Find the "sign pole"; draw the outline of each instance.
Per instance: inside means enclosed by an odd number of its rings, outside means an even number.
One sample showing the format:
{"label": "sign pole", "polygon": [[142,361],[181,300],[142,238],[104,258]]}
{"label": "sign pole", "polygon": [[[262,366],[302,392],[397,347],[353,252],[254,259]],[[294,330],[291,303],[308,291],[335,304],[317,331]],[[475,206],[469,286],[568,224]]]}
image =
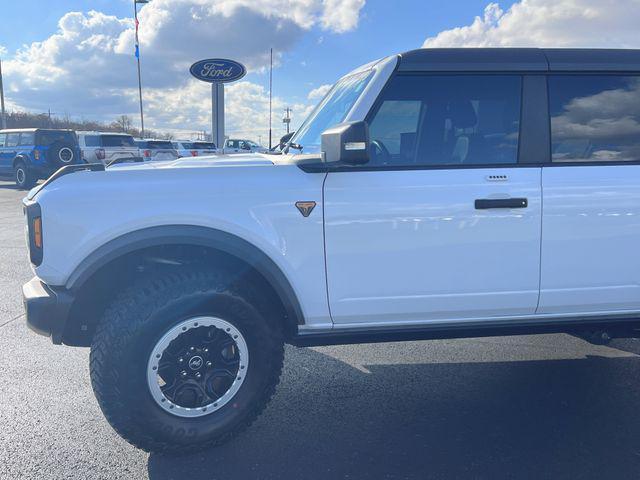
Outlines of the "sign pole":
{"label": "sign pole", "polygon": [[224,107],[224,84],[220,82],[211,83],[212,97],[212,141],[216,144],[216,148],[222,148],[224,145],[225,136]]}
{"label": "sign pole", "polygon": [[201,60],[192,64],[189,70],[192,75],[199,80],[211,83],[211,110],[212,114],[211,119],[211,137],[217,148],[223,149],[225,141],[225,130],[224,87],[224,83],[238,80],[246,74],[246,68],[241,64],[233,60],[216,58]]}

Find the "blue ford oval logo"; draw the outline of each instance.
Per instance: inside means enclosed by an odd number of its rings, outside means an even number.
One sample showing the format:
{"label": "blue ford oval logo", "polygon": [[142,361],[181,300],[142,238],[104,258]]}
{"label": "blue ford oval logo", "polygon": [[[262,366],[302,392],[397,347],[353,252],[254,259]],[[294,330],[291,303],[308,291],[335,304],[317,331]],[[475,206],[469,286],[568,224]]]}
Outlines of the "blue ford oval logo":
{"label": "blue ford oval logo", "polygon": [[236,61],[225,59],[206,59],[194,63],[190,68],[190,73],[200,80],[211,83],[224,82],[230,82],[238,80],[246,74],[246,70],[244,66]]}

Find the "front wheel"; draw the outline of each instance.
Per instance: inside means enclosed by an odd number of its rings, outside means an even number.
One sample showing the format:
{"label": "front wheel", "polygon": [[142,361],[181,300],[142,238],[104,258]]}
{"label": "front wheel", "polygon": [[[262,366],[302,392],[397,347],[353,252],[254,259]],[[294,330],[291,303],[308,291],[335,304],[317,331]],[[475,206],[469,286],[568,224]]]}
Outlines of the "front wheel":
{"label": "front wheel", "polygon": [[262,411],[273,394],[279,379],[283,361],[283,336],[280,326],[257,308],[254,294],[249,288],[228,285],[222,276],[212,273],[193,270],[186,273],[154,276],[121,295],[110,305],[97,329],[91,349],[91,381],[99,404],[108,421],[121,436],[134,445],[148,451],[191,451],[222,443],[251,423]]}
{"label": "front wheel", "polygon": [[29,169],[23,161],[17,161],[14,167],[14,177],[16,185],[19,189],[27,190],[33,188],[37,182],[37,179]]}

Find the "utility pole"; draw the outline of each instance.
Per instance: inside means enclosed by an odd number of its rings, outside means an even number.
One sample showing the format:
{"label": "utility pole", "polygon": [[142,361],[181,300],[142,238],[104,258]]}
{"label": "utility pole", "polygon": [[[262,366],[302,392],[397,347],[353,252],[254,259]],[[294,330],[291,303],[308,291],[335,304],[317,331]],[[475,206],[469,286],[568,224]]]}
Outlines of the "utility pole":
{"label": "utility pole", "polygon": [[6,130],[7,126],[5,107],[4,96],[3,86],[2,67],[2,62],[0,58],[0,108],[1,124],[1,128]]}
{"label": "utility pole", "polygon": [[290,132],[290,127],[291,119],[290,115],[292,111],[290,107],[285,108],[285,115],[282,120],[285,125],[286,123],[286,133],[289,134]]}
{"label": "utility pole", "polygon": [[269,86],[269,149],[273,148],[272,147],[272,80],[273,58],[273,48],[270,49],[270,63]]}
{"label": "utility pole", "polygon": [[144,126],[143,105],[142,95],[141,78],[140,53],[138,31],[139,23],[137,15],[137,4],[145,4],[149,2],[149,0],[133,0],[134,6],[135,30],[135,54],[137,61],[138,86],[139,88],[139,105],[140,109],[141,131],[141,137],[144,138],[145,136]]}

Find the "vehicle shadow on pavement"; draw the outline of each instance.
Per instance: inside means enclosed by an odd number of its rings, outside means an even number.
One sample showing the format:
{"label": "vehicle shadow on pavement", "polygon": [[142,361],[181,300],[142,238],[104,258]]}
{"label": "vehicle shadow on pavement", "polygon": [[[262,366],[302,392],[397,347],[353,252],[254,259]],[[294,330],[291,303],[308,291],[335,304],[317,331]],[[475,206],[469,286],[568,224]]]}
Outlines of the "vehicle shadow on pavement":
{"label": "vehicle shadow on pavement", "polygon": [[289,349],[286,380],[263,416],[245,432],[223,446],[186,456],[151,454],[147,465],[150,479],[327,479],[473,478],[636,478],[640,467],[640,389],[637,384],[640,377],[640,359],[634,357],[610,358],[592,356],[582,359],[534,361],[373,365],[358,369],[313,349]]}

